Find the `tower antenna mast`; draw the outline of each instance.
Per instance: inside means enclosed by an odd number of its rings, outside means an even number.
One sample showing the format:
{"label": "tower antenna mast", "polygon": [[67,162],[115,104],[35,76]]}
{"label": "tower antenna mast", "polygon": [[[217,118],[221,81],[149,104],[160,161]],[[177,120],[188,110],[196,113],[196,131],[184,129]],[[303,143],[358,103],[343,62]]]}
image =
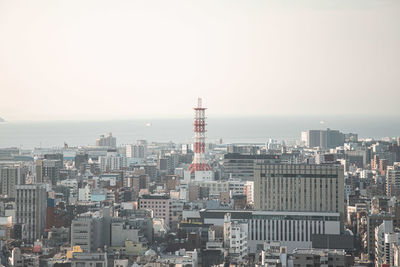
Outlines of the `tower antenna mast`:
{"label": "tower antenna mast", "polygon": [[207,171],[212,170],[208,163],[205,156],[205,132],[206,134],[205,111],[207,109],[202,106],[202,99],[198,97],[198,102],[197,107],[194,108],[195,113],[194,122],[194,157],[193,161],[188,170],[192,173],[196,171]]}

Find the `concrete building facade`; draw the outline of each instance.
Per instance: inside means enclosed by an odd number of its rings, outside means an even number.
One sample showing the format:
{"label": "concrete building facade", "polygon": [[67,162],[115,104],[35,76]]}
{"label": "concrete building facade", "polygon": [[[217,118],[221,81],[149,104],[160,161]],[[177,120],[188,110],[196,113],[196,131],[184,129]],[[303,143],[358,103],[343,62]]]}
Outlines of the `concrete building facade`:
{"label": "concrete building facade", "polygon": [[164,194],[153,194],[149,195],[143,195],[143,196],[139,198],[139,202],[138,203],[139,209],[149,209],[153,211],[153,215],[155,219],[156,218],[164,219],[164,221],[168,226],[170,223],[170,210],[171,200],[169,196]]}
{"label": "concrete building facade", "polygon": [[146,152],[146,146],[144,145],[136,145],[128,144],[130,145],[126,145],[126,157],[131,158],[145,158]]}
{"label": "concrete building facade", "polygon": [[343,166],[335,164],[318,165],[312,164],[256,164],[255,168],[254,199],[255,210],[284,211],[325,212],[339,212],[343,220],[344,216],[344,171]]}
{"label": "concrete building facade", "polygon": [[11,198],[15,198],[16,196],[16,185],[17,185],[21,183],[21,170],[19,166],[7,165],[9,166],[1,166],[0,164],[0,171],[1,189],[1,193],[4,197],[6,195]]}
{"label": "concrete building facade", "polygon": [[290,254],[295,248],[308,248],[312,246],[312,234],[330,234],[339,235],[341,231],[341,223],[339,213],[327,213],[305,212],[282,212],[254,211],[252,217],[249,221],[249,230],[248,245],[251,253],[262,248],[264,242],[279,242],[284,246],[286,246]]}
{"label": "concrete building facade", "polygon": [[266,163],[270,162],[270,163],[279,161],[279,156],[275,155],[250,155],[234,153],[229,153],[224,155],[223,164],[223,171],[225,179],[238,179],[244,181],[250,181],[254,180],[254,165],[255,161],[261,161]]}
{"label": "concrete building facade", "polygon": [[109,147],[116,148],[116,138],[112,136],[112,133],[107,133],[106,136],[102,135],[96,140],[96,146],[105,147]]}
{"label": "concrete building facade", "polygon": [[44,184],[29,184],[25,185],[16,185],[16,202],[17,210],[16,215],[18,224],[25,224],[26,233],[25,231],[26,239],[26,243],[32,243],[41,237],[45,229],[46,217],[47,199],[47,195],[46,188]]}
{"label": "concrete building facade", "polygon": [[71,247],[79,246],[83,252],[88,253],[97,251],[98,248],[103,248],[107,241],[104,234],[104,218],[100,214],[88,212],[80,215],[73,220],[71,224]]}
{"label": "concrete building facade", "polygon": [[400,189],[400,162],[396,162],[393,166],[388,166],[386,172],[386,194],[389,196],[397,195],[399,193]]}
{"label": "concrete building facade", "polygon": [[297,212],[275,211],[219,210],[206,210],[199,213],[203,219],[203,223],[218,226],[224,226],[225,220],[225,215],[229,213],[232,221],[238,220],[247,222],[248,232],[247,244],[250,254],[262,250],[265,242],[280,242],[281,245],[286,247],[289,254],[296,248],[312,248],[312,236],[320,234],[338,235],[341,234],[341,227],[340,214],[331,212]]}
{"label": "concrete building facade", "polygon": [[343,146],[345,141],[345,135],[339,131],[337,130],[332,130],[328,128],[329,129],[323,130],[310,130],[306,132],[302,132],[302,140],[305,141],[305,145],[312,148],[313,147],[319,147],[325,149],[330,148],[334,148],[338,146]]}
{"label": "concrete building facade", "polygon": [[353,266],[351,259],[346,256],[346,252],[343,250],[316,249],[315,249],[296,249],[293,253],[293,267],[314,266],[319,266],[342,267],[348,267]]}

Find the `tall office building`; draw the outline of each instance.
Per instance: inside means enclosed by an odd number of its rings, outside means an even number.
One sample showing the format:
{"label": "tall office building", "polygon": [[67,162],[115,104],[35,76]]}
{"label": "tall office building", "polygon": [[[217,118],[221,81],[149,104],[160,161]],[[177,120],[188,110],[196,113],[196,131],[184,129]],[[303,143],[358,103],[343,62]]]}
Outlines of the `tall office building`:
{"label": "tall office building", "polygon": [[104,245],[109,244],[106,236],[105,229],[108,229],[105,226],[105,220],[102,214],[98,212],[96,213],[87,212],[79,215],[72,221],[71,226],[71,246],[79,246],[83,251],[88,253],[98,251],[96,250],[100,248],[104,248]]}
{"label": "tall office building", "polygon": [[84,153],[80,152],[82,153],[77,153],[74,160],[75,164],[75,168],[79,170],[80,170],[80,166],[83,164],[88,163],[89,157],[87,153]]}
{"label": "tall office building", "polygon": [[43,175],[42,171],[43,161],[42,159],[39,159],[35,161],[35,182],[38,183],[42,183],[43,181]]}
{"label": "tall office building", "polygon": [[254,162],[275,163],[279,163],[281,158],[277,155],[256,155],[244,154],[232,153],[228,153],[224,155],[223,164],[223,170],[224,178],[227,179],[231,178],[235,179],[239,179],[245,181],[254,181]]}
{"label": "tall office building", "polygon": [[127,159],[126,157],[116,156],[100,156],[99,159],[99,163],[101,171],[104,172],[112,171],[117,170],[121,170],[125,168],[127,168],[128,164],[127,163]]}
{"label": "tall office building", "polygon": [[377,214],[368,214],[367,217],[367,241],[366,239],[367,245],[367,253],[369,257],[372,261],[375,257],[375,241],[376,243],[375,234],[375,230],[385,221],[393,221],[394,217],[395,216],[389,213],[379,213]]}
{"label": "tall office building", "polygon": [[384,220],[382,224],[375,228],[375,266],[394,266],[394,253],[392,245],[399,245],[400,237],[400,233],[394,231],[393,222],[392,220]]}
{"label": "tall office building", "polygon": [[40,238],[44,231],[45,227],[46,217],[47,199],[47,195],[46,188],[44,184],[29,184],[25,185],[16,185],[16,203],[17,209],[16,216],[18,224],[25,224],[26,233],[26,243],[33,243],[36,239]]}
{"label": "tall office building", "polygon": [[278,211],[326,212],[336,212],[340,213],[342,220],[344,215],[344,171],[343,166],[335,164],[326,164],[322,165],[308,164],[272,164],[256,163],[255,168],[254,199],[255,209],[259,210]]}
{"label": "tall office building", "polygon": [[396,162],[393,166],[389,166],[387,167],[386,176],[386,192],[388,196],[392,196],[397,195],[400,193],[400,162]]}
{"label": "tall office building", "polygon": [[311,147],[319,147],[325,149],[330,148],[334,148],[338,146],[343,146],[345,141],[345,134],[344,134],[337,130],[332,130],[328,128],[329,129],[323,130],[309,130],[306,132],[302,132],[301,137],[302,141],[304,142],[306,146]]}
{"label": "tall office building", "polygon": [[130,145],[126,145],[126,157],[131,158],[144,158],[145,156],[146,151],[146,147],[143,145],[134,145],[128,144]]}
{"label": "tall office building", "polygon": [[63,163],[62,160],[58,159],[43,159],[41,160],[37,160],[36,163],[36,182],[38,183],[47,182],[51,182],[52,185],[56,185],[56,184],[59,179],[60,175],[60,171],[63,167]]}
{"label": "tall office building", "polygon": [[108,132],[106,136],[102,135],[96,140],[96,146],[102,146],[116,148],[116,138],[112,136],[112,135],[111,131],[109,134]]}
{"label": "tall office building", "polygon": [[19,166],[17,165],[7,165],[5,166],[0,166],[1,189],[1,193],[3,196],[7,195],[8,197],[15,198],[16,195],[15,186],[21,183],[21,170]]}

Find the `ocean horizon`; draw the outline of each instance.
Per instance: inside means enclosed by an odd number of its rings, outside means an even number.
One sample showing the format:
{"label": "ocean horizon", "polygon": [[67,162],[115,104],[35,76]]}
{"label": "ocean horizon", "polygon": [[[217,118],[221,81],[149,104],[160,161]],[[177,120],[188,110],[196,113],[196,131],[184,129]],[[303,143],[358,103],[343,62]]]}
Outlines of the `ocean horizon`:
{"label": "ocean horizon", "polygon": [[[62,147],[66,143],[70,146],[79,146],[94,145],[97,137],[110,131],[116,137],[118,145],[133,143],[137,140],[144,139],[150,142],[162,142],[191,143],[193,135],[193,118],[177,118],[169,119],[163,118],[153,119],[147,118],[131,120],[127,119],[119,120],[90,120],[80,121],[76,120],[54,121],[8,121],[0,123],[0,147],[19,147],[23,149],[32,149],[36,147],[50,148],[55,147]],[[332,129],[339,130],[345,133],[357,133],[360,138],[373,138],[378,139],[386,137],[395,137],[400,136],[400,116],[385,117],[381,116],[264,116],[266,117],[207,118],[207,142],[214,142],[222,138],[224,143],[264,143],[269,139],[291,141],[300,139],[301,131],[312,129]]]}

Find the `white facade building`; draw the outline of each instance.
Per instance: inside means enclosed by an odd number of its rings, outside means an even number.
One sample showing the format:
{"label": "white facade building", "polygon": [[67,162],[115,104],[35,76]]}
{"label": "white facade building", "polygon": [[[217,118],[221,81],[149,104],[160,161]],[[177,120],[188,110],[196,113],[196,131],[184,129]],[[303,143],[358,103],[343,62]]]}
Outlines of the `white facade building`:
{"label": "white facade building", "polygon": [[287,267],[288,265],[288,259],[287,248],[283,246],[278,242],[266,242],[265,244],[264,242],[264,247],[260,254],[261,258],[261,266],[266,267]]}
{"label": "white facade building", "polygon": [[375,264],[377,267],[386,264],[393,266],[394,264],[394,246],[397,246],[399,243],[400,233],[395,233],[393,229],[393,221],[389,220],[385,220],[380,226],[376,227],[375,232]]}
{"label": "white facade building", "polygon": [[248,232],[248,237],[247,241],[250,254],[262,250],[265,242],[280,242],[282,246],[286,247],[289,254],[296,248],[311,248],[312,244],[311,237],[312,234],[326,234],[339,235],[341,232],[341,226],[340,213],[322,212],[296,212],[274,211],[262,211],[218,210],[206,210],[201,213],[205,224],[212,224],[218,226],[224,226],[224,218],[225,214],[230,213],[232,220],[243,220],[247,222]]}
{"label": "white facade building", "polygon": [[195,181],[201,182],[204,181],[212,181],[213,179],[213,172],[211,171],[196,171],[194,172],[195,176]]}
{"label": "white facade building", "polygon": [[389,166],[387,167],[386,178],[386,192],[388,196],[396,195],[395,194],[396,192],[394,191],[398,191],[400,188],[400,162],[397,162],[392,165],[394,166]]}
{"label": "white facade building", "polygon": [[78,188],[78,183],[77,179],[66,179],[59,182],[60,185],[65,186],[69,188],[76,189]]}
{"label": "white facade building", "polygon": [[146,147],[143,145],[135,145],[129,144],[127,145],[126,146],[126,157],[131,158],[145,158],[146,151]]}
{"label": "white facade building", "polygon": [[164,264],[161,266],[176,266],[181,267],[179,266],[192,267],[198,267],[198,254],[197,250],[191,251],[187,251],[184,249],[180,249],[180,250],[175,252],[175,254],[169,255],[164,255],[155,261],[158,263]]}
{"label": "white facade building", "polygon": [[81,201],[90,201],[91,199],[91,189],[89,185],[88,184],[83,188],[79,188],[78,191],[78,200]]}
{"label": "white facade building", "polygon": [[116,170],[121,170],[125,168],[127,168],[127,159],[126,157],[116,156],[100,156],[99,159],[99,163],[101,171],[104,172]]}
{"label": "white facade building", "polygon": [[235,262],[242,262],[244,258],[248,253],[247,238],[248,240],[248,225],[246,220],[232,220],[230,213],[226,213],[224,220],[224,246],[228,251],[229,255],[233,258]]}
{"label": "white facade building", "polygon": [[290,253],[296,248],[311,248],[312,244],[311,237],[312,234],[340,234],[341,227],[340,214],[338,213],[301,212],[286,212],[264,211],[254,211],[252,217],[249,221],[249,236],[248,241],[250,252],[254,252],[258,249],[262,248],[265,242],[279,242],[288,249],[288,253]]}
{"label": "white facade building", "polygon": [[96,140],[96,146],[98,146],[103,147],[101,146],[111,147],[115,148],[116,146],[116,138],[112,136],[112,133],[107,133],[106,136],[102,135],[98,138]]}
{"label": "white facade building", "polygon": [[228,181],[229,185],[229,189],[232,194],[244,194],[245,181],[235,180],[230,180]]}

